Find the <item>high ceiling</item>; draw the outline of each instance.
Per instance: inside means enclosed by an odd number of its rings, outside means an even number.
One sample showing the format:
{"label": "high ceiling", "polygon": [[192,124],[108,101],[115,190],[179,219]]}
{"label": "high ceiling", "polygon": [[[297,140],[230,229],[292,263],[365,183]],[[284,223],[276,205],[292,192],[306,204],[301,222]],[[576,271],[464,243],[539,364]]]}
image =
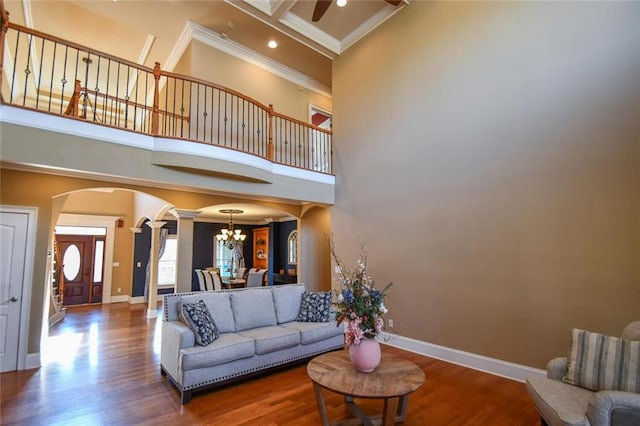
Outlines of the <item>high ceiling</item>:
{"label": "high ceiling", "polygon": [[[216,33],[224,40],[228,40],[310,77],[330,89],[332,60],[408,3],[393,6],[383,0],[350,0],[345,7],[338,7],[334,1],[320,21],[312,22],[315,0],[56,0],[4,0],[13,22],[120,57],[149,66],[158,61],[163,65],[172,63],[172,54],[179,43],[186,27],[191,22]],[[266,45],[269,40],[276,40],[279,46],[273,50]]]}

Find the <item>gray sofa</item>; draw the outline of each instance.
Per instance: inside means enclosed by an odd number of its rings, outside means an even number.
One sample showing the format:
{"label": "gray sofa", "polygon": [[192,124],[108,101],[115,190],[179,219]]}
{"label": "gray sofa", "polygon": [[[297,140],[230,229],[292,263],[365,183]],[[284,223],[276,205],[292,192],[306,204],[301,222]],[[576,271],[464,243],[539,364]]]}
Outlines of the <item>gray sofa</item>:
{"label": "gray sofa", "polygon": [[[329,351],[342,348],[344,344],[343,326],[338,327],[331,316],[328,322],[298,322],[297,319],[305,290],[304,283],[274,286],[171,294],[163,295],[163,305],[161,347],[161,370],[179,390],[183,404],[190,400],[193,392],[224,384],[252,374],[308,358]],[[204,302],[214,321],[220,336],[207,346],[197,345],[195,333],[181,319],[179,313],[181,303],[194,303],[200,300]]]}
{"label": "gray sofa", "polygon": [[[541,417],[542,425],[559,426],[611,426],[635,426],[640,425],[640,393],[610,390],[603,390],[597,391],[576,385],[567,383],[567,379],[569,363],[567,357],[559,357],[551,360],[547,366],[547,377],[531,377],[526,380],[526,387]],[[621,334],[621,338],[630,341],[640,341],[640,320],[627,325]],[[626,374],[640,384],[640,367],[636,370]],[[634,363],[638,363],[637,357]],[[605,374],[600,372],[601,377]]]}

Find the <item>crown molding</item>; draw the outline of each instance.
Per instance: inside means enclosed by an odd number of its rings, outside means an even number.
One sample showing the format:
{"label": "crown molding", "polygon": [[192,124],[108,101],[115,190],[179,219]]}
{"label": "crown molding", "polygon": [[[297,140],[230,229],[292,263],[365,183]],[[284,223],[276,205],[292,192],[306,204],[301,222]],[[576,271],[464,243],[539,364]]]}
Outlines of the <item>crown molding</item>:
{"label": "crown molding", "polygon": [[162,65],[165,70],[172,72],[175,68],[178,62],[184,53],[192,39],[192,34],[191,23],[188,21],[185,25],[176,42],[165,62],[166,63]]}
{"label": "crown molding", "polygon": [[[398,12],[405,6],[395,7],[387,4],[387,7],[383,8],[340,41],[340,51],[343,52],[345,51],[376,28],[382,24]],[[408,4],[408,0],[405,0],[405,5]]]}
{"label": "crown molding", "polygon": [[244,0],[244,2],[264,13],[267,15],[271,16],[273,15],[273,11],[276,10],[272,5],[270,0]]}
{"label": "crown molding", "polygon": [[315,92],[327,97],[331,98],[331,91],[329,87],[306,75],[284,65],[246,47],[232,40],[223,37],[218,33],[193,22],[188,22],[191,34],[191,39],[198,41],[216,49],[252,64],[304,88]]}
{"label": "crown molding", "polygon": [[289,37],[330,59],[335,59],[335,53],[325,47],[321,44],[295,31],[293,31],[281,22],[282,16],[288,13],[295,3],[290,0],[273,0],[271,7],[273,15],[268,14],[257,8],[247,1],[241,1],[223,0],[238,9]]}
{"label": "crown molding", "polygon": [[33,17],[31,5],[31,1],[29,0],[23,0],[22,3],[24,18],[25,26],[32,29],[34,28],[33,21]]}
{"label": "crown molding", "polygon": [[289,28],[316,42],[336,54],[340,54],[342,51],[340,41],[310,24],[298,16],[290,12],[286,12],[281,18],[279,22],[285,25]]}
{"label": "crown molding", "polygon": [[177,41],[162,68],[168,71],[173,71],[182,56],[192,40],[196,40],[216,49],[252,64],[268,71],[297,85],[320,94],[329,98],[332,97],[330,88],[314,79],[304,74],[294,70],[284,65],[227,38],[222,37],[219,33],[208,29],[188,20]]}

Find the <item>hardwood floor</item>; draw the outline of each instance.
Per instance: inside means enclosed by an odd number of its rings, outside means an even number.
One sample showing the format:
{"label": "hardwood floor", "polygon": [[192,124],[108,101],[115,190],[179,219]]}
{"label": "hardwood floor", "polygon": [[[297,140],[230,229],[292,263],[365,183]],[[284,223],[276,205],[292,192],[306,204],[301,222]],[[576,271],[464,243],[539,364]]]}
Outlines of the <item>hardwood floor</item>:
{"label": "hardwood floor", "polygon": [[[70,308],[64,321],[53,327],[43,351],[43,366],[39,369],[0,374],[0,423],[4,425],[107,425],[176,425],[180,424],[243,425],[316,425],[320,423],[312,386],[303,364],[203,393],[195,393],[190,403],[181,406],[178,392],[159,371],[160,319],[145,319],[146,305],[119,304]],[[406,425],[539,425],[539,418],[527,394],[524,384],[386,346],[382,349],[403,356],[418,364],[424,370],[427,380],[423,387],[410,396]],[[324,392],[330,420],[338,420],[349,416],[340,395]],[[373,400],[359,401],[367,413],[381,411],[381,402]]]}

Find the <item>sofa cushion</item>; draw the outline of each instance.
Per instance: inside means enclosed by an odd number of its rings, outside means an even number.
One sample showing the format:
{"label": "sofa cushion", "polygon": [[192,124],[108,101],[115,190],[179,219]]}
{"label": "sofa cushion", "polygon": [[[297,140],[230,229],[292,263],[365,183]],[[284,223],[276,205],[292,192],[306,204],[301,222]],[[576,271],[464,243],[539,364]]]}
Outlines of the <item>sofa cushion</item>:
{"label": "sofa cushion", "polygon": [[[225,292],[203,292],[199,293],[191,294],[180,297],[180,301],[183,303],[193,303],[199,300],[203,300],[207,307],[220,333],[235,332],[235,327],[234,318],[231,306],[229,293]],[[177,305],[179,311],[179,305]]]}
{"label": "sofa cushion", "polygon": [[297,321],[306,322],[328,322],[330,319],[330,315],[332,292],[311,292],[305,291],[302,295],[299,313],[297,317]]}
{"label": "sofa cushion", "polygon": [[190,303],[181,302],[179,305],[180,309],[180,314],[182,319],[194,333],[195,339],[198,344],[204,346],[208,345],[218,338],[219,333],[215,323],[204,301],[200,300],[198,302]]}
{"label": "sofa cushion", "polygon": [[279,285],[273,287],[272,292],[276,314],[277,320],[279,324],[295,321],[299,313],[302,295],[305,290],[303,285],[295,284],[291,285]]}
{"label": "sofa cushion", "polygon": [[241,336],[254,339],[255,343],[255,348],[256,354],[260,355],[297,346],[300,342],[300,336],[298,331],[278,326],[268,326],[244,331],[239,333]]}
{"label": "sofa cushion", "polygon": [[234,361],[238,359],[250,357],[255,354],[255,345],[253,340],[249,338],[241,336],[235,333],[219,334],[219,338],[209,345],[204,347],[198,346],[187,348],[181,350],[182,358],[182,370],[189,370],[222,364]]}
{"label": "sofa cushion", "polygon": [[344,334],[344,325],[337,326],[335,321],[331,322],[291,322],[280,325],[283,327],[298,331],[300,334],[300,343],[303,345],[314,343],[334,336]]}
{"label": "sofa cushion", "polygon": [[595,391],[606,390],[616,390],[640,393],[640,341],[633,341],[574,328],[571,333],[571,340],[568,361],[568,370],[563,380],[568,383]]}
{"label": "sofa cushion", "polygon": [[236,332],[262,327],[273,326],[277,324],[273,299],[270,288],[257,288],[234,292],[231,293],[231,305],[235,322],[235,328]]}
{"label": "sofa cushion", "polygon": [[526,387],[535,404],[541,416],[546,420],[549,425],[554,424],[572,426],[583,426],[590,425],[586,415],[589,400],[593,394],[591,391],[555,380],[550,379],[543,377],[531,377],[527,378]]}

